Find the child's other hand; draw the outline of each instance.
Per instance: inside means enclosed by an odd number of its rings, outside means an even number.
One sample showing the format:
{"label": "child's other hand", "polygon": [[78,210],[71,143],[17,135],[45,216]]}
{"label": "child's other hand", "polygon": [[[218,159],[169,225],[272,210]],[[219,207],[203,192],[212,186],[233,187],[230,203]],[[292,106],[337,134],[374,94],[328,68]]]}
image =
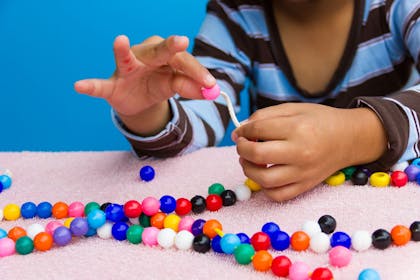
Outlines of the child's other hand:
{"label": "child's other hand", "polygon": [[[374,161],[383,153],[386,141],[383,133],[381,124],[374,113],[367,108],[349,109],[339,109],[316,104],[288,103],[259,110],[251,116],[249,120],[233,132],[232,137],[236,142],[241,165],[246,176],[260,184],[267,195],[274,200],[281,201],[290,199],[314,187],[336,171],[347,166]],[[255,142],[247,139],[256,139],[264,141]],[[376,127],[379,132],[377,136]]]}

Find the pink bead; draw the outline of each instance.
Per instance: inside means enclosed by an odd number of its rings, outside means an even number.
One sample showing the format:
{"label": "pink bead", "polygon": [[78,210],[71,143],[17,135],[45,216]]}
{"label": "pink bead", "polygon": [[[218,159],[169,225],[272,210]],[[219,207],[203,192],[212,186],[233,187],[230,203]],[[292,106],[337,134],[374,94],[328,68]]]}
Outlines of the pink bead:
{"label": "pink bead", "polygon": [[153,197],[148,197],[144,199],[141,204],[143,213],[149,216],[153,216],[154,215],[159,211],[160,207],[160,201]]}
{"label": "pink bead", "polygon": [[83,217],[84,215],[84,204],[80,202],[73,202],[69,205],[68,210],[68,216],[71,217]]}
{"label": "pink bead", "polygon": [[53,235],[54,231],[59,227],[64,225],[63,224],[57,221],[51,221],[46,225],[45,229],[45,233],[46,232],[52,235]]}
{"label": "pink bead", "polygon": [[218,84],[216,84],[216,85],[210,88],[202,88],[201,91],[202,94],[205,99],[209,100],[213,100],[217,98],[220,94],[220,88]]}
{"label": "pink bead", "polygon": [[191,228],[193,223],[194,223],[194,219],[193,218],[189,216],[186,216],[182,218],[178,226],[178,231],[185,230],[191,232]]}
{"label": "pink bead", "polygon": [[293,262],[289,269],[289,279],[294,280],[309,280],[310,274],[310,268],[306,263],[299,261]]}
{"label": "pink bead", "polygon": [[157,237],[159,233],[159,229],[155,227],[145,227],[142,234],[142,240],[145,245],[152,247],[158,245]]}
{"label": "pink bead", "polygon": [[329,251],[329,260],[331,265],[337,267],[342,267],[346,266],[350,263],[352,256],[352,255],[351,251],[347,248],[343,246],[336,246]]}
{"label": "pink bead", "polygon": [[11,239],[7,237],[0,239],[0,257],[3,257],[13,255],[15,252],[15,242]]}

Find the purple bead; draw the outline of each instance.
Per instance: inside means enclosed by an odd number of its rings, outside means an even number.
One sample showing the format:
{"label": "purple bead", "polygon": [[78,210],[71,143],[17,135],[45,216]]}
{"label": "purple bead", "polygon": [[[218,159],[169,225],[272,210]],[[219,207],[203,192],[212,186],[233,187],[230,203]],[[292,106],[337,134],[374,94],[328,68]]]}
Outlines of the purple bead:
{"label": "purple bead", "polygon": [[85,218],[77,217],[72,221],[70,225],[70,229],[71,233],[75,236],[82,236],[86,234],[88,232],[89,228],[87,220]]}
{"label": "purple bead", "polygon": [[62,227],[58,227],[54,232],[53,237],[55,243],[59,246],[64,246],[68,244],[71,241],[72,237],[70,230],[66,227],[64,226],[60,226]]}
{"label": "purple bead", "polygon": [[416,181],[416,177],[420,174],[420,167],[419,167],[415,165],[409,165],[404,171],[407,175],[409,182]]}
{"label": "purple bead", "polygon": [[196,236],[203,233],[203,227],[206,221],[202,219],[196,219],[198,220],[194,221],[191,227],[191,231],[194,236]]}

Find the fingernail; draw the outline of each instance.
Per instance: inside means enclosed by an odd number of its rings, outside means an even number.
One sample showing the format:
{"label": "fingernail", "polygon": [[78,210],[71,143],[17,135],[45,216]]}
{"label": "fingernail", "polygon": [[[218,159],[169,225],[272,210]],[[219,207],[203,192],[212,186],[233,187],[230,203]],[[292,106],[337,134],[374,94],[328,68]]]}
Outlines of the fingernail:
{"label": "fingernail", "polygon": [[204,79],[204,80],[206,87],[211,87],[216,83],[216,79],[210,74],[207,74],[205,78]]}
{"label": "fingernail", "polygon": [[175,37],[174,35],[174,42],[177,43],[178,43],[186,39],[188,39],[188,37],[184,36],[180,36],[176,35]]}
{"label": "fingernail", "polygon": [[236,143],[238,139],[238,136],[236,132],[232,132],[231,134],[231,138],[234,143]]}

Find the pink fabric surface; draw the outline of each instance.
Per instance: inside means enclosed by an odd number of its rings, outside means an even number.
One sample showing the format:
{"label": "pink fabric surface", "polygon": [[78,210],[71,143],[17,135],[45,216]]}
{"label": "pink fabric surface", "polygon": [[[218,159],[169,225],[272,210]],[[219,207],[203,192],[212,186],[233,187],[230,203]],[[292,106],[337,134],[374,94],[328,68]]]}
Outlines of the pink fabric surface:
{"label": "pink fabric surface", "polygon": [[[14,179],[12,187],[0,194],[0,208],[9,203],[21,204],[27,201],[39,202],[48,201],[53,204],[60,200],[69,203],[79,200],[85,203],[90,201],[123,203],[131,199],[141,200],[148,196],[160,197],[166,194],[189,199],[197,194],[205,196],[209,185],[218,181],[231,189],[244,182],[245,178],[240,168],[234,147],[204,149],[185,156],[163,160],[153,160],[143,161],[136,159],[128,152],[87,152],[41,153],[30,152],[14,153],[0,153],[0,166],[11,169]],[[71,244],[64,247],[56,247],[46,252],[37,252],[24,256],[16,255],[0,258],[0,279],[196,279],[279,279],[271,273],[255,272],[251,265],[237,265],[233,257],[214,253],[201,254],[190,251],[166,250],[121,242],[94,238],[74,238]],[[380,227],[389,230],[397,224],[409,226],[414,220],[420,220],[420,187],[411,183],[402,189],[346,185],[338,187],[321,186],[289,202],[277,203],[269,200],[261,193],[253,194],[251,200],[223,208],[216,212],[206,212],[192,217],[205,219],[216,218],[223,224],[224,232],[244,232],[250,235],[260,230],[263,224],[270,221],[278,223],[282,229],[290,234],[300,229],[305,220],[316,220],[325,213],[335,217],[338,223],[337,230],[344,231],[351,235],[354,231],[362,229],[372,232]],[[407,245],[400,247],[393,246],[385,250],[370,249],[362,253],[354,252],[351,264],[343,269],[331,268],[336,279],[356,279],[361,270],[368,267],[375,268],[384,279],[420,279],[420,242],[410,241]],[[272,251],[274,256],[285,254],[293,261],[301,260],[306,262],[313,268],[328,264],[328,255],[309,252],[296,252],[287,249],[284,253]],[[147,183],[139,180],[138,171],[145,164],[151,164],[156,170],[156,179]],[[45,225],[49,220],[20,220],[14,221],[0,221],[0,227],[7,230],[16,225],[27,226],[36,221]]]}

